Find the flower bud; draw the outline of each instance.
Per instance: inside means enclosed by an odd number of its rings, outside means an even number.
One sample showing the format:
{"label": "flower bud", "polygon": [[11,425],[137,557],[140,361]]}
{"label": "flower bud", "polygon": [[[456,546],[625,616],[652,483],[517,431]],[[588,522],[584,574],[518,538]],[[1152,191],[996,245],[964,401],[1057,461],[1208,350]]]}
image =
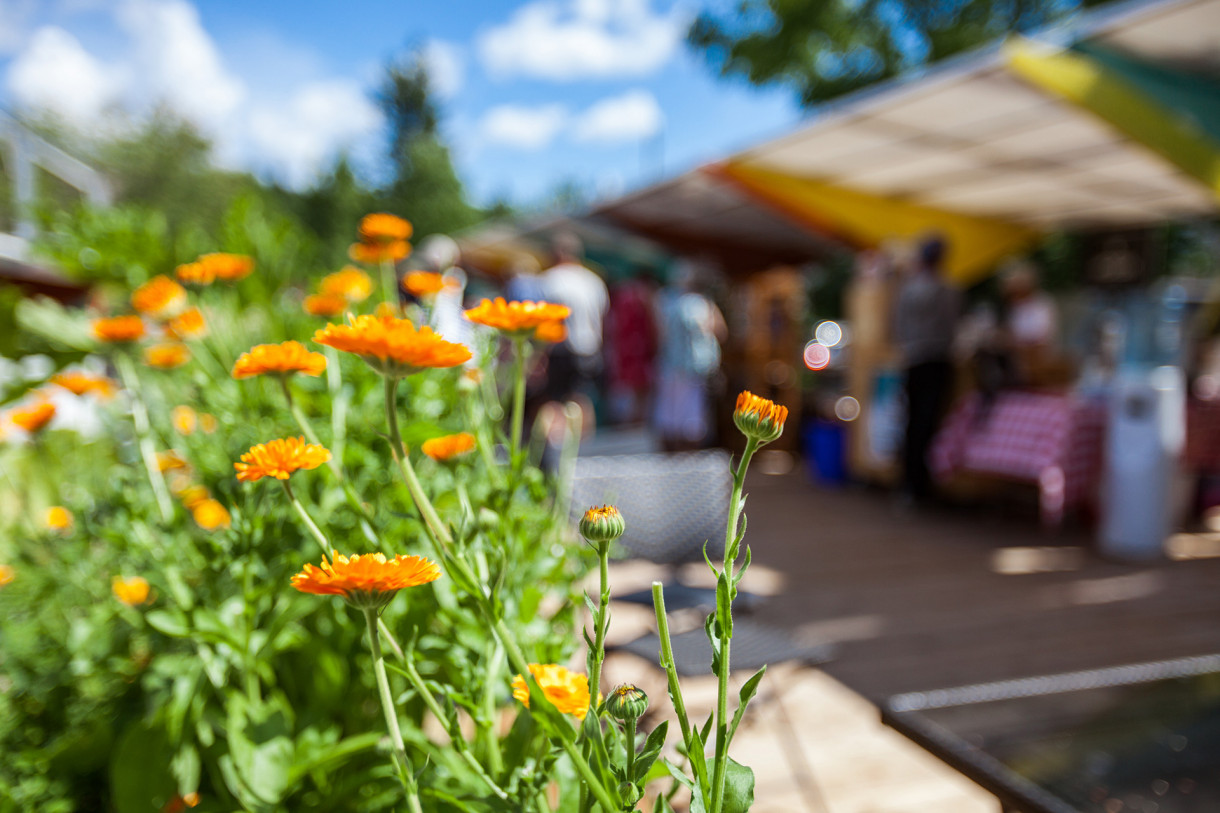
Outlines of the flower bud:
{"label": "flower bud", "polygon": [[599,507],[591,507],[585,513],[579,524],[579,530],[582,536],[590,542],[596,544],[608,543],[622,536],[625,531],[625,522],[617,507],[610,505]]}
{"label": "flower bud", "polygon": [[781,436],[788,413],[787,408],[757,396],[745,390],[738,397],[733,415],[734,424],[748,438],[764,444],[774,441]]}
{"label": "flower bud", "polygon": [[621,782],[618,786],[618,793],[625,803],[634,807],[642,795],[640,789],[636,784],[629,782]]}
{"label": "flower bud", "polygon": [[611,691],[610,695],[605,702],[606,711],[612,716],[620,720],[631,720],[638,719],[647,711],[649,704],[648,698],[645,692],[632,684],[622,684]]}

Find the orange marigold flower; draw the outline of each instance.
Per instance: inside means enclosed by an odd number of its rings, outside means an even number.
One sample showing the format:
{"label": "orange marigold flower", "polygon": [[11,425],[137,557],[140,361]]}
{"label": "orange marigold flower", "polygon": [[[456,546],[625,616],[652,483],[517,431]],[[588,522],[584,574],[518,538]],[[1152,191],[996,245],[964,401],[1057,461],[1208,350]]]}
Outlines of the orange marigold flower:
{"label": "orange marigold flower", "polygon": [[475,448],[476,442],[474,436],[469,433],[463,432],[430,439],[423,442],[421,448],[424,454],[437,461],[447,461],[458,456],[469,452]]}
{"label": "orange marigold flower", "polygon": [[788,413],[787,408],[744,390],[738,397],[733,415],[734,423],[744,435],[760,443],[770,443],[781,436]]}
{"label": "orange marigold flower", "polygon": [[74,524],[74,518],[71,512],[63,506],[51,506],[46,511],[44,515],[44,525],[47,529],[60,532],[66,532],[71,530]]}
{"label": "orange marigold flower", "polygon": [[64,388],[78,396],[94,393],[102,398],[109,398],[113,396],[117,389],[115,382],[104,376],[95,376],[79,371],[69,371],[54,375],[51,379],[52,383]]}
{"label": "orange marigold flower", "polygon": [[192,306],[166,323],[166,333],[172,338],[183,340],[201,338],[207,334],[207,326],[202,313],[198,308]]}
{"label": "orange marigold flower", "polygon": [[542,302],[509,302],[499,297],[494,300],[483,299],[476,307],[465,311],[466,318],[473,322],[512,333],[532,331],[547,323],[561,322],[570,315],[570,310],[567,306]]}
{"label": "orange marigold flower", "polygon": [[136,311],[160,319],[165,319],[175,315],[186,305],[186,290],[167,275],[157,275],[136,288],[131,295],[131,304]]}
{"label": "orange marigold flower", "polygon": [[0,564],[0,586],[6,585],[12,582],[15,577],[15,572],[12,567],[4,564]]}
{"label": "orange marigold flower", "polygon": [[305,297],[303,304],[304,311],[311,315],[329,318],[343,313],[348,305],[348,300],[340,296],[324,294],[318,294]]}
{"label": "orange marigold flower", "polygon": [[314,469],[331,459],[331,452],[321,445],[306,444],[304,437],[273,440],[253,447],[234,464],[238,479],[247,482],[254,482],[266,476],[285,481],[294,472],[301,469]]}
{"label": "orange marigold flower", "polygon": [[187,363],[191,357],[190,351],[185,345],[178,343],[164,343],[147,347],[144,354],[145,362],[152,367],[165,370],[174,369]]}
{"label": "orange marigold flower", "polygon": [[361,242],[372,243],[386,243],[396,241],[404,241],[410,238],[413,232],[413,228],[410,222],[400,217],[386,213],[375,213],[364,216],[359,225],[359,234]]}
{"label": "orange marigold flower", "polygon": [[168,450],[156,453],[158,470],[162,473],[175,470],[184,470],[188,468],[187,462],[175,450]]}
{"label": "orange marigold flower", "polygon": [[217,279],[228,281],[236,281],[244,278],[254,271],[255,265],[253,258],[244,255],[225,253],[209,253],[198,258],[197,263],[203,266],[205,274],[209,273]]}
{"label": "orange marigold flower", "polygon": [[555,344],[562,342],[567,338],[568,333],[567,328],[563,321],[556,321],[542,322],[535,330],[534,338],[540,341]]}
{"label": "orange marigold flower", "polygon": [[184,436],[189,436],[195,431],[198,425],[198,416],[194,409],[187,405],[178,405],[173,408],[171,412],[171,418],[173,426],[178,433]]}
{"label": "orange marigold flower", "polygon": [[327,358],[322,354],[308,350],[302,343],[291,340],[278,344],[266,344],[258,345],[240,356],[234,365],[231,376],[236,379],[243,379],[259,375],[289,375],[297,372],[316,377],[326,370]]}
{"label": "orange marigold flower", "polygon": [[193,520],[202,528],[211,531],[222,527],[229,528],[231,520],[230,515],[226,508],[218,500],[208,498],[197,502],[191,509]]}
{"label": "orange marigold flower", "polygon": [[404,240],[385,243],[372,243],[360,242],[352,244],[349,249],[349,256],[353,261],[366,264],[377,264],[383,262],[397,262],[409,256],[411,251],[410,244]]}
{"label": "orange marigold flower", "polygon": [[175,275],[181,283],[203,286],[210,285],[215,279],[215,273],[213,269],[200,262],[193,262],[180,265],[175,269]]}
{"label": "orange marigold flower", "polygon": [[143,578],[138,576],[127,578],[117,576],[112,579],[112,591],[117,599],[128,606],[137,606],[143,604],[148,600],[150,592],[150,584]]}
{"label": "orange marigold flower", "polygon": [[28,406],[12,410],[9,416],[13,423],[30,434],[36,434],[45,428],[56,415],[56,406],[48,401],[39,401]]}
{"label": "orange marigold flower", "polygon": [[384,375],[397,378],[411,375],[425,368],[446,368],[460,365],[471,359],[471,352],[463,345],[447,341],[427,326],[417,329],[410,320],[366,315],[353,317],[348,325],[329,324],[315,333],[312,341],[360,356],[371,366]]}
{"label": "orange marigold flower", "polygon": [[[583,720],[590,706],[590,693],[588,679],[585,674],[572,671],[563,666],[555,664],[529,664],[529,670],[537,682],[545,697],[549,701],[561,712]],[[529,690],[526,680],[519,673],[512,681],[513,696],[529,708]]]}
{"label": "orange marigold flower", "polygon": [[130,315],[96,319],[93,324],[93,331],[96,338],[103,342],[118,343],[135,341],[143,337],[145,333],[144,323],[139,316]]}
{"label": "orange marigold flower", "polygon": [[319,285],[319,292],[322,296],[339,297],[351,303],[362,302],[371,295],[373,288],[372,280],[365,272],[353,266],[347,266],[339,271],[329,274],[322,279]]}
{"label": "orange marigold flower", "polygon": [[207,488],[201,485],[191,483],[184,481],[180,488],[176,489],[176,495],[182,503],[188,510],[192,510],[202,503],[211,498]]}
{"label": "orange marigold flower", "polygon": [[307,563],[302,570],[291,578],[292,587],[303,592],[320,595],[337,595],[353,606],[364,608],[374,608],[383,606],[390,601],[399,590],[425,584],[440,578],[441,572],[437,565],[424,557],[401,555],[389,559],[381,553],[345,556],[333,551],[329,561],[324,557],[319,568]]}
{"label": "orange marigold flower", "polygon": [[414,271],[406,274],[403,281],[403,286],[406,291],[416,298],[421,298],[433,295],[442,290],[447,284],[443,275],[438,273],[421,271]]}

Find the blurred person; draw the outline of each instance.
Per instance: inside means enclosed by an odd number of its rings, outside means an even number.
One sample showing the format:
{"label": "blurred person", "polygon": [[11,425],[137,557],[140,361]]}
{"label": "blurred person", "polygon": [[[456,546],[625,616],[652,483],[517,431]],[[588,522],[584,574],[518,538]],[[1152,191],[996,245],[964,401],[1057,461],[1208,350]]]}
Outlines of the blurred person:
{"label": "blurred person", "polygon": [[606,318],[606,359],[609,383],[609,397],[613,419],[625,423],[639,423],[647,416],[647,398],[654,379],[654,364],[657,351],[657,329],[655,321],[654,286],[647,272],[641,269],[630,279],[615,287],[611,293],[611,307]]}
{"label": "blurred person", "polygon": [[594,396],[596,383],[602,372],[603,320],[609,306],[609,292],[601,277],[581,263],[583,248],[578,236],[564,232],[554,236],[553,247],[556,264],[542,273],[541,282],[546,301],[566,305],[572,310],[566,322],[567,337],[552,348],[549,356],[546,395],[549,400],[566,401],[579,392],[590,399]]}
{"label": "blurred person", "polygon": [[448,340],[470,345],[472,324],[463,316],[463,301],[467,278],[466,273],[459,266],[461,254],[458,244],[451,238],[442,234],[435,234],[423,239],[416,252],[425,270],[440,274],[444,277],[445,285],[435,294],[430,321],[433,329]]}
{"label": "blurred person", "polygon": [[544,301],[547,295],[539,275],[541,267],[536,258],[528,254],[522,254],[514,257],[509,266],[509,277],[504,289],[504,296],[507,301]]}
{"label": "blurred person", "polygon": [[1036,385],[1042,383],[1049,366],[1054,364],[1055,348],[1058,337],[1058,319],[1056,307],[1052,298],[1040,288],[1038,271],[1032,263],[1020,259],[1008,265],[1001,275],[1001,286],[1007,309],[1004,325],[1007,345],[1011,353],[1018,380],[1023,384]]}
{"label": "blurred person", "polygon": [[941,236],[931,236],[922,241],[916,258],[897,294],[894,315],[894,338],[905,372],[907,403],[907,419],[903,462],[903,495],[911,501],[923,501],[932,496],[933,485],[927,462],[927,455],[946,407],[953,379],[952,351],[961,304],[960,293],[942,279],[942,267],[947,245]]}
{"label": "blurred person", "polygon": [[720,370],[721,344],[727,333],[723,316],[714,303],[700,291],[697,269],[691,263],[683,263],[676,275],[675,283],[662,291],[659,298],[657,323],[659,335],[658,382],[654,416],[655,427],[667,452],[701,448],[710,434],[712,425],[710,414],[710,381]]}

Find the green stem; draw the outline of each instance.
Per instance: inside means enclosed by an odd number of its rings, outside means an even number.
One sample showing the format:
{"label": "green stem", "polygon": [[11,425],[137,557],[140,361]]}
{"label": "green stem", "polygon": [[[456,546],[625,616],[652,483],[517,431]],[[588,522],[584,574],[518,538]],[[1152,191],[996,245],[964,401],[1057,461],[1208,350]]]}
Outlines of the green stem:
{"label": "green stem", "polygon": [[634,766],[636,755],[636,748],[637,718],[633,717],[629,717],[626,721],[626,736],[625,740],[626,758],[626,774],[628,781],[634,783]]}
{"label": "green stem", "polygon": [[500,662],[504,656],[503,644],[493,636],[491,654],[487,660],[483,698],[483,709],[487,739],[486,745],[487,759],[492,771],[499,773],[503,770],[503,761],[495,729],[498,713],[495,688],[499,685]]}
{"label": "green stem", "polygon": [[380,263],[381,279],[386,303],[390,306],[395,315],[400,315],[400,298],[397,274],[393,261],[383,259]]}
{"label": "green stem", "polygon": [[385,405],[390,432],[392,453],[401,470],[409,492],[424,519],[433,539],[439,547],[447,549],[452,547],[452,536],[424,491],[420,483],[408,456],[403,448],[396,413],[396,401],[397,379],[387,377],[385,388]]}
{"label": "green stem", "polygon": [[685,704],[675,664],[663,593],[663,586],[661,582],[652,582],[652,593],[661,651],[661,665],[667,676],[668,690],[679,724],[686,749],[692,764],[692,771],[701,788],[707,780],[706,771],[706,758],[701,746],[696,742]]}
{"label": "green stem", "polygon": [[511,452],[510,463],[514,475],[519,473],[522,464],[521,455],[521,441],[524,418],[525,384],[525,358],[527,347],[525,338],[521,336],[513,336],[512,340],[514,352],[513,375],[513,399],[511,425]]}
{"label": "green stem", "polygon": [[607,630],[607,616],[610,599],[610,592],[608,566],[610,544],[601,542],[598,547],[600,584],[598,611],[594,620],[595,626],[595,646],[590,658],[589,671],[589,688],[592,703],[596,703],[596,698],[600,690],[600,677],[605,654],[605,638]]}
{"label": "green stem", "polygon": [[252,552],[248,551],[243,558],[242,573],[243,603],[243,613],[245,624],[245,645],[244,650],[246,691],[249,699],[257,704],[260,698],[259,683],[256,670],[256,658],[251,646],[254,628],[254,608],[251,601],[252,587],[252,571],[251,564],[253,557]]}
{"label": "green stem", "polygon": [[139,380],[128,357],[121,352],[115,356],[115,363],[125,388],[130,393],[133,421],[141,454],[158,506],[163,521],[169,522],[173,514],[173,507],[164,477],[158,465],[146,406],[142,398]]}
{"label": "green stem", "polygon": [[376,609],[364,608],[363,611],[366,619],[375,675],[382,707],[390,737],[394,758],[406,795],[409,810],[413,813],[422,813],[417,786],[405,748],[386,673],[378,632]]}
{"label": "green stem", "polygon": [[309,515],[307,511],[295,495],[287,480],[281,480],[280,482],[290,502],[312,535],[322,548],[324,556],[331,556],[334,550],[325,535]]}

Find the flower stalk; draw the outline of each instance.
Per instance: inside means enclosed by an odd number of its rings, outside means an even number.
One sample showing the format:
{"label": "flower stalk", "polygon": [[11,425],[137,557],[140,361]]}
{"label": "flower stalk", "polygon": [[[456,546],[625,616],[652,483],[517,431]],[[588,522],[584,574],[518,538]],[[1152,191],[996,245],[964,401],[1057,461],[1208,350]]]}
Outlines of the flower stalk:
{"label": "flower stalk", "polygon": [[379,696],[390,737],[393,756],[406,796],[408,808],[412,813],[422,813],[416,781],[407,755],[390,689],[379,638],[376,609],[368,606],[363,609],[368,629],[368,636],[373,659],[373,665]]}
{"label": "flower stalk", "polygon": [[142,397],[139,380],[127,355],[121,352],[115,355],[115,363],[125,388],[130,395],[133,420],[138,445],[158,506],[162,521],[169,522],[173,514],[173,507],[164,477],[157,462],[155,446],[153,442],[147,409]]}

